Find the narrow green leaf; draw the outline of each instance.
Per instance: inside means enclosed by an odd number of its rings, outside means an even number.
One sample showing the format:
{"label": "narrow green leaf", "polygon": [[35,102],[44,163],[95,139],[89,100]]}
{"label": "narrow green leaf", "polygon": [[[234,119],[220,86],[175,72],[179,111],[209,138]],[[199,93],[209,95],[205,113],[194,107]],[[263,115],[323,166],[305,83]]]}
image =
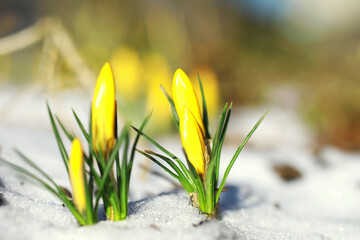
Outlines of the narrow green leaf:
{"label": "narrow green leaf", "polygon": [[199,73],[198,75],[198,79],[201,92],[202,97],[203,109],[203,123],[205,127],[205,138],[207,139],[211,139],[211,136],[209,130],[209,125],[208,114],[206,100],[204,91],[202,82]]}
{"label": "narrow green leaf", "polygon": [[177,158],[175,155],[168,151],[154,140],[147,135],[143,132],[132,126],[132,127],[135,131],[139,133],[147,140],[167,155],[174,159]]}
{"label": "narrow green leaf", "polygon": [[[42,185],[47,189],[54,194],[59,197],[59,195],[56,190],[44,181],[32,173],[25,169],[9,162],[6,160],[0,157],[0,162],[14,170],[36,181]],[[55,183],[55,187],[56,189],[56,185]]]}
{"label": "narrow green leaf", "polygon": [[44,177],[56,187],[57,185],[51,178],[51,177],[42,170],[31,160],[19,151],[17,149],[13,150],[20,156],[20,159],[27,163],[30,166],[34,169],[36,170]]}
{"label": "narrow green leaf", "polygon": [[93,152],[93,156],[94,156],[98,165],[99,171],[100,171],[100,175],[103,175],[104,171],[106,167],[106,164],[104,156],[102,152],[102,151],[97,152],[99,153]]}
{"label": "narrow green leaf", "polygon": [[252,135],[261,123],[267,114],[269,110],[258,120],[258,121],[252,129],[248,134],[242,143],[238,148],[225,171],[224,176],[222,180],[221,184],[217,192],[216,197],[216,203],[218,202],[219,198],[224,186],[228,175],[233,165],[241,151],[248,141]]}
{"label": "narrow green leaf", "polygon": [[228,108],[228,104],[226,103],[220,116],[220,119],[217,130],[216,131],[213,142],[213,148],[216,148],[217,144],[218,146],[219,139],[221,135],[221,134],[225,119]]}
{"label": "narrow green leaf", "polygon": [[209,165],[206,177],[206,183],[205,181],[206,186],[205,189],[206,189],[205,193],[206,195],[206,199],[207,213],[211,213],[214,209],[215,206],[214,201],[214,192],[216,188],[214,185],[216,179],[213,178],[216,177],[216,174],[214,174],[215,165],[217,162],[215,159],[211,160]]}
{"label": "narrow green leaf", "polygon": [[137,134],[132,146],[131,151],[128,167],[128,174],[127,172],[128,179],[127,181],[129,182],[131,174],[132,168],[133,163],[136,149],[141,134],[139,133],[143,130],[150,119],[152,114],[152,111],[143,121],[139,129],[140,132],[137,132]]}
{"label": "narrow green leaf", "polygon": [[164,153],[173,159],[176,160],[183,172],[186,176],[189,181],[191,181],[191,178],[189,172],[186,168],[185,166],[180,159],[170,152],[168,151],[154,140],[148,136],[143,132],[132,126],[133,129],[140,134],[147,140]]}
{"label": "narrow green leaf", "polygon": [[[116,154],[115,159],[116,179],[116,184],[117,188],[119,191],[119,199],[121,194],[120,192],[122,191],[121,186],[122,182],[121,180],[123,173],[122,175],[122,171],[120,161],[120,157],[119,150]],[[116,137],[118,135],[117,130],[117,112],[115,115],[115,124],[114,133]],[[125,126],[124,126],[122,130],[123,131]]]}
{"label": "narrow green leaf", "polygon": [[218,183],[219,171],[219,166],[220,164],[219,159],[221,158],[217,157],[220,155],[218,151],[219,151],[219,147],[220,138],[222,134],[222,130],[224,125],[225,120],[227,111],[228,111],[228,104],[226,103],[220,116],[220,120],[216,131],[215,134],[213,142],[213,147],[211,155],[211,161],[215,161],[215,165],[213,166],[217,169],[213,172],[215,172],[215,177],[214,182],[215,180],[216,184]]}
{"label": "narrow green leaf", "polygon": [[123,133],[118,139],[115,145],[111,151],[110,156],[105,160],[103,155],[101,151],[99,151],[99,154],[94,153],[98,164],[101,175],[101,180],[98,186],[98,191],[95,200],[95,205],[97,208],[101,195],[103,198],[104,206],[107,211],[111,205],[113,212],[114,216],[114,220],[120,220],[120,207],[118,195],[116,190],[117,186],[113,184],[113,180],[110,178],[110,173],[113,168],[113,164],[115,160],[124,137]]}
{"label": "narrow green leaf", "polygon": [[[188,190],[194,191],[193,190],[194,186],[195,187],[189,180],[184,174],[172,160],[160,154],[154,153],[156,152],[148,151],[148,153],[149,153],[156,156],[160,158],[166,162],[172,167],[174,171],[176,171],[179,177],[179,180],[182,184],[185,190],[188,192]],[[190,174],[189,176],[191,177]],[[186,170],[187,172],[187,169]]]}
{"label": "narrow green leaf", "polygon": [[175,105],[173,100],[169,95],[163,86],[160,86],[162,91],[163,91],[169,102],[171,106],[171,111],[173,120],[178,130],[179,130],[179,119],[178,115],[176,111]]}
{"label": "narrow green leaf", "polygon": [[116,176],[117,188],[120,189],[121,187],[121,178],[122,174],[121,169],[120,158],[119,153],[117,153],[115,159]]}
{"label": "narrow green leaf", "polygon": [[89,131],[89,141],[88,139],[89,147],[89,151],[90,153],[94,152],[93,148],[93,144],[92,129],[92,112],[90,107],[89,116],[89,127],[88,125]]}
{"label": "narrow green leaf", "polygon": [[186,177],[189,181],[192,186],[194,186],[194,184],[191,177],[189,170],[187,169],[185,165],[179,158],[175,157],[176,158],[172,158],[175,160],[176,160],[176,161],[180,167],[183,173],[184,173]]}
{"label": "narrow green leaf", "polygon": [[161,163],[149,154],[146,153],[146,152],[139,150],[136,151],[138,152],[146,157],[155,163],[162,168],[167,172],[173,177],[178,180],[179,180],[179,176],[174,173],[169,169],[166,167]]}
{"label": "narrow green leaf", "polygon": [[206,212],[207,208],[207,204],[206,199],[204,187],[202,181],[191,162],[187,159],[187,161],[191,177],[195,185],[195,190],[198,194],[199,203],[200,209],[201,211]]}
{"label": "narrow green leaf", "polygon": [[98,193],[96,198],[97,200],[97,202],[101,195],[101,193],[107,181],[108,181],[108,177],[113,166],[113,164],[115,160],[116,154],[117,154],[124,139],[126,132],[122,130],[121,134],[112,150],[110,155],[107,161],[106,165],[102,174],[101,181],[99,185],[98,186]]}
{"label": "narrow green leaf", "polygon": [[[87,180],[86,175],[84,175],[85,192],[86,200],[86,219],[88,224],[92,224],[97,221],[97,212],[94,212],[93,205],[92,197],[93,195],[91,189],[89,188],[89,184]],[[95,218],[94,216],[95,214]]]}
{"label": "narrow green leaf", "polygon": [[[68,208],[80,225],[88,225],[88,223],[85,219],[79,212],[73,204],[62,191],[60,191],[61,195],[60,197],[59,197]],[[90,224],[92,224],[91,222]]]}
{"label": "narrow green leaf", "polygon": [[[84,158],[86,162],[90,169],[89,178],[89,191],[91,194],[91,201],[93,201],[94,185],[94,177],[96,182],[96,183],[100,183],[100,178],[94,168],[93,163],[92,144],[92,126],[92,114],[91,108],[90,106],[89,117],[89,134],[88,149],[89,155],[88,159],[84,153]],[[96,213],[94,217],[95,218],[94,221],[97,221],[97,213],[98,207],[96,204],[94,207],[94,212]]]}
{"label": "narrow green leaf", "polygon": [[117,122],[118,124],[118,120],[117,109],[118,109],[117,106],[117,101],[115,101],[115,113],[114,128],[114,136],[118,136],[118,126]]}
{"label": "narrow green leaf", "polygon": [[[92,133],[92,113],[91,108],[90,106],[89,117],[89,146],[89,153],[90,155],[88,161],[88,165],[92,174],[88,174],[90,175],[90,179],[94,178],[98,187],[101,183],[101,179],[92,163],[93,163],[93,158],[95,158],[99,171],[104,169],[106,167],[103,167],[104,161],[103,157],[101,157],[95,153],[93,146]],[[97,212],[99,204],[100,197],[102,197],[104,206],[106,210],[110,204],[110,200],[108,195],[104,191],[104,186],[101,191],[97,190],[96,198],[94,206],[94,212]],[[99,161],[103,160],[102,165]],[[102,170],[101,173],[103,172]]]}
{"label": "narrow green leaf", "polygon": [[0,162],[1,162],[16,171],[36,181],[41,185],[52,193],[64,202],[64,203],[69,209],[77,220],[81,225],[86,225],[86,223],[84,219],[81,215],[73,205],[71,201],[67,198],[66,194],[61,189],[50,177],[48,177],[52,184],[54,185],[55,189],[48,184],[44,181],[27,170],[23,168],[9,162],[4,159],[0,158]]}
{"label": "narrow green leaf", "polygon": [[221,133],[220,140],[221,142],[225,137],[229,121],[231,114],[232,108],[232,104],[231,102],[229,107],[230,108],[228,108],[226,113],[224,122]]}
{"label": "narrow green leaf", "polygon": [[65,134],[71,142],[75,139],[74,138],[73,134],[69,133],[64,126],[56,114],[55,117],[58,123]]}
{"label": "narrow green leaf", "polygon": [[83,134],[87,141],[88,143],[90,140],[90,136],[85,129],[82,123],[74,110],[72,108],[72,111],[77,123],[79,126]]}
{"label": "narrow green leaf", "polygon": [[94,164],[90,164],[90,160],[89,159],[86,155],[84,155],[84,159],[85,163],[89,166],[90,170],[90,171],[89,175],[92,176],[93,176],[93,177],[97,183],[100,183],[100,177],[97,172],[93,165]]}
{"label": "narrow green leaf", "polygon": [[219,175],[220,161],[221,152],[223,144],[226,134],[227,129],[231,114],[232,108],[232,102],[226,112],[225,117],[223,123],[222,121],[223,125],[221,127],[219,126],[221,130],[221,133],[217,143],[214,149],[215,149],[216,156],[215,154],[215,160],[216,162],[214,166],[215,168],[215,178],[216,188],[218,184]]}
{"label": "narrow green leaf", "polygon": [[49,103],[46,103],[47,105],[48,112],[50,119],[53,130],[56,140],[58,144],[59,149],[64,163],[68,174],[69,171],[68,170],[68,155],[66,151],[63,143],[59,134],[59,132],[57,128],[54,120],[53,115],[48,104]]}
{"label": "narrow green leaf", "polygon": [[129,138],[129,130],[130,124],[126,124],[124,127],[123,131],[125,132],[124,135],[124,143],[122,160],[121,173],[121,186],[119,190],[120,194],[120,201],[121,219],[125,219],[127,215],[128,203],[128,199],[129,183],[127,175],[127,168],[128,170],[127,162],[128,158]]}

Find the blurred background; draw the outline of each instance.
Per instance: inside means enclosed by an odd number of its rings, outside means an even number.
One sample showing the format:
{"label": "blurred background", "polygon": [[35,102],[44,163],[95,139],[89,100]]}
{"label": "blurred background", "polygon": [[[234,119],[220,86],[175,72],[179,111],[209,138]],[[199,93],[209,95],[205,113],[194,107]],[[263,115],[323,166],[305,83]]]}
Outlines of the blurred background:
{"label": "blurred background", "polygon": [[165,132],[172,128],[168,104],[159,87],[162,84],[167,91],[171,92],[172,75],[179,66],[195,81],[199,73],[204,83],[211,114],[215,116],[225,101],[234,101],[236,106],[276,105],[296,111],[315,135],[319,146],[332,145],[348,150],[360,150],[360,39],[360,2],[356,0],[231,0],[218,1],[208,0],[191,1],[139,0],[135,1],[113,0],[106,1],[94,0],[64,1],[46,0],[0,0],[0,86],[16,85],[23,86],[39,85],[46,91],[52,92],[79,87],[92,91],[99,70],[106,61],[111,62],[116,80],[120,112],[131,118],[141,118],[154,108],[152,124],[159,124],[157,130]]}

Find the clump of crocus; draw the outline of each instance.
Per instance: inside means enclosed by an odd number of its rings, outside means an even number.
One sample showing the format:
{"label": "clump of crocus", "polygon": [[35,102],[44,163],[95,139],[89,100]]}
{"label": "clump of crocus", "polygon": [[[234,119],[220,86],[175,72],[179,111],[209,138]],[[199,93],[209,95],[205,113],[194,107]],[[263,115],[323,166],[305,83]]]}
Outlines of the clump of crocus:
{"label": "clump of crocus", "polygon": [[[219,179],[220,156],[230,117],[232,105],[226,104],[221,114],[219,124],[212,140],[209,130],[208,114],[205,97],[201,81],[199,76],[199,84],[202,96],[202,114],[199,102],[189,78],[180,68],[174,74],[172,90],[173,99],[164,91],[170,103],[174,121],[179,131],[188,167],[177,157],[168,151],[140,130],[138,130],[143,136],[167,156],[162,155],[148,150],[142,151],[138,151],[156,163],[172,176],[180,182],[189,195],[193,205],[197,207],[209,217],[214,217],[215,215],[220,195],[224,188],[225,183],[229,173],[235,161],[243,148],[251,136],[263,120],[266,114],[262,116],[238,148],[227,167],[222,180]],[[160,159],[166,162],[170,167],[165,166],[159,161]]]}
{"label": "clump of crocus", "polygon": [[[106,63],[101,70],[96,84],[90,116],[90,121],[89,131],[87,131],[75,112],[73,113],[77,123],[83,134],[88,146],[88,155],[84,153],[79,139],[67,130],[57,116],[54,116],[49,107],[47,106],[50,119],[54,134],[65,166],[69,176],[72,189],[72,196],[69,191],[55,183],[50,176],[38,167],[34,162],[18,151],[17,152],[23,161],[32,167],[39,175],[39,176],[19,166],[13,164],[1,158],[0,161],[23,174],[37,181],[62,200],[77,220],[80,225],[90,225],[96,223],[98,219],[98,210],[100,199],[102,199],[106,213],[108,219],[116,221],[126,219],[128,208],[128,198],[130,177],[137,143],[139,139],[140,135],[138,134],[133,143],[130,152],[130,124],[126,123],[118,135],[117,130],[117,118],[115,92],[115,83],[110,65]],[[67,138],[72,142],[70,157],[67,152],[59,132],[59,125]],[[148,119],[146,118],[139,129],[143,129]],[[114,164],[116,170],[114,174]],[[95,183],[97,187],[95,190]]]}
{"label": "clump of crocus", "polygon": [[[73,139],[70,157],[69,158],[63,145],[59,145],[65,164],[70,180],[73,192],[72,194],[66,189],[55,183],[50,176],[31,160],[16,149],[16,152],[24,162],[30,166],[37,173],[33,173],[22,167],[14,164],[0,157],[0,162],[21,173],[33,179],[42,185],[52,193],[56,195],[68,208],[76,219],[80,225],[91,225],[97,222],[97,206],[93,204],[91,193],[91,184],[85,173],[83,153],[79,139]],[[58,132],[54,133],[58,135]]]}
{"label": "clump of crocus", "polygon": [[[90,151],[90,168],[98,187],[98,191],[96,201],[97,203],[101,195],[106,210],[107,218],[116,221],[126,219],[128,208],[128,198],[130,178],[136,147],[140,135],[138,134],[129,153],[129,137],[130,124],[126,123],[117,138],[117,115],[115,95],[115,86],[113,74],[110,66],[107,62],[101,70],[95,89],[91,112],[91,125],[89,134],[83,129],[84,136],[88,139]],[[98,175],[92,166],[93,157],[95,159],[100,172]],[[148,119],[147,117],[141,125],[141,129],[144,127]],[[122,148],[122,155],[119,154],[120,148]],[[116,173],[114,173],[113,168],[114,162]],[[81,122],[76,118],[80,126],[82,126]]]}

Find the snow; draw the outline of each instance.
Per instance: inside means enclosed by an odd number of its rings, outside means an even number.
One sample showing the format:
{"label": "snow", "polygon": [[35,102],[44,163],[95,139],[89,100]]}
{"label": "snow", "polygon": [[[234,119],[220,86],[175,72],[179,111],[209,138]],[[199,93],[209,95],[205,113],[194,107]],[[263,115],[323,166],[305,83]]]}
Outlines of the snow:
{"label": "snow", "polygon": [[[68,209],[62,206],[62,202],[42,187],[25,177],[0,165],[0,201],[5,203],[0,208],[0,239],[88,239],[105,239],[110,238],[133,239],[322,239],[360,239],[360,168],[359,153],[348,153],[328,146],[315,153],[312,148],[314,138],[291,109],[271,106],[269,113],[239,157],[228,177],[227,184],[228,190],[221,195],[220,210],[221,220],[208,220],[189,204],[189,198],[185,192],[164,179],[144,172],[140,165],[144,165],[161,173],[161,169],[137,154],[131,181],[129,211],[128,219],[121,222],[101,221],[93,226],[79,227]],[[69,188],[70,186],[51,128],[46,111],[46,100],[48,100],[53,112],[57,113],[67,126],[80,136],[80,131],[75,128],[75,121],[72,116],[71,108],[75,109],[81,119],[87,119],[91,96],[77,89],[54,94],[49,94],[36,87],[21,89],[5,85],[0,92],[0,136],[1,156],[17,164],[22,163],[14,152],[14,147],[20,150],[42,167],[59,184]],[[267,109],[260,107],[234,108],[228,131],[229,135],[223,150],[222,157],[221,175],[243,137]],[[290,182],[283,181],[272,169],[275,164],[288,164],[299,170],[302,176],[298,179]],[[179,136],[156,137],[165,146],[181,157],[181,150]],[[152,148],[142,139],[139,149]]]}

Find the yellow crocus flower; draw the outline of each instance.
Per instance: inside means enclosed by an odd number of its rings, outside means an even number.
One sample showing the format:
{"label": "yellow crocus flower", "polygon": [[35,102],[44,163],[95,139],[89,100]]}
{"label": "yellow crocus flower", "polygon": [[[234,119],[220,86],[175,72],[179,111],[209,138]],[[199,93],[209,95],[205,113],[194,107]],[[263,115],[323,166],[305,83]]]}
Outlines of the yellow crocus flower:
{"label": "yellow crocus flower", "polygon": [[183,107],[182,111],[180,115],[180,123],[179,121],[180,134],[183,147],[189,160],[194,167],[197,172],[200,176],[204,176],[205,166],[205,147],[203,137],[199,126],[194,116],[191,112],[187,107]]}
{"label": "yellow crocus flower", "polygon": [[172,85],[173,98],[176,110],[181,119],[181,110],[185,107],[191,112],[195,119],[200,129],[202,136],[205,136],[205,131],[201,113],[197,97],[190,80],[183,70],[179,68],[175,73],[173,79],[173,87]]}
{"label": "yellow crocus flower", "polygon": [[83,155],[80,141],[76,138],[77,139],[74,139],[72,143],[71,154],[69,160],[69,173],[71,185],[72,186],[74,203],[76,207],[80,213],[84,213],[86,209],[86,204],[85,183],[84,166]]}
{"label": "yellow crocus flower", "polygon": [[106,63],[101,70],[99,75],[97,81],[94,93],[92,105],[92,138],[94,150],[97,152],[100,150],[105,158],[107,157],[115,143],[115,138],[114,134],[115,128],[116,111],[115,92],[115,86],[113,74],[109,63]]}

